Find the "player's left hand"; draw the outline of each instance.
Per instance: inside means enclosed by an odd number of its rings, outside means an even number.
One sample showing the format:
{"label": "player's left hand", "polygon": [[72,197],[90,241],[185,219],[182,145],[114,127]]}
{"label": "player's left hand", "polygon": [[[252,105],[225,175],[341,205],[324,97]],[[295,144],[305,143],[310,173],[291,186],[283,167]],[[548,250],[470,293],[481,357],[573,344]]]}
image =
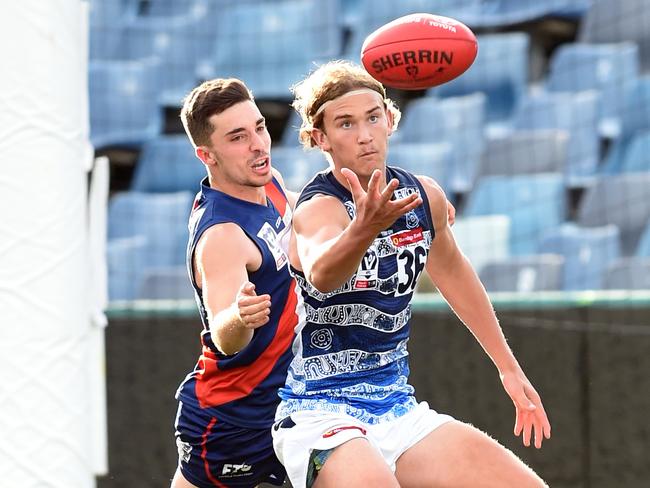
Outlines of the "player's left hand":
{"label": "player's left hand", "polygon": [[543,438],[549,439],[551,435],[551,426],[543,406],[540,396],[522,371],[518,371],[501,374],[501,380],[504,388],[514,403],[516,411],[516,417],[514,429],[514,436],[522,435],[523,444],[528,448],[531,443],[531,439],[534,433],[534,444],[537,449],[541,448],[542,444]]}

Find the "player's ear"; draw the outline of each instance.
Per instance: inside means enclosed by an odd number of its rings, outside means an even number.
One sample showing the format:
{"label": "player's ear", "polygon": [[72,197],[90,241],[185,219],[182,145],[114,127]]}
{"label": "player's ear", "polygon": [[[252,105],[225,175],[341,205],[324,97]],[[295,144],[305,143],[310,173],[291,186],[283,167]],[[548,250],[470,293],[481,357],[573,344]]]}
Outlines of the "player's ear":
{"label": "player's ear", "polygon": [[318,145],[321,150],[325,151],[329,151],[331,148],[328,138],[325,132],[317,128],[313,128],[311,134],[313,141]]}
{"label": "player's ear", "polygon": [[195,150],[196,156],[206,165],[210,165],[216,163],[212,154],[207,146],[198,146]]}
{"label": "player's ear", "polygon": [[393,134],[394,130],[394,116],[393,112],[389,109],[385,108],[386,115],[388,128],[388,134],[389,136]]}

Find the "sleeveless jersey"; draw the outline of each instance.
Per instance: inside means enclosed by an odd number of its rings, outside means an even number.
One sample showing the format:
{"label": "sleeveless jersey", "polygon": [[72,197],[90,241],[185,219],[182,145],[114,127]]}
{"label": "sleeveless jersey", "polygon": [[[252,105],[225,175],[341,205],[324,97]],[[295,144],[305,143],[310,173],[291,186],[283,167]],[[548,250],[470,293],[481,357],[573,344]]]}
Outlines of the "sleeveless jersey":
{"label": "sleeveless jersey", "polygon": [[[237,426],[255,429],[267,428],[272,424],[276,407],[279,401],[278,390],[284,383],[287,369],[292,357],[290,349],[301,313],[302,300],[294,280],[290,276],[287,256],[291,221],[291,211],[285,195],[276,179],[266,185],[267,206],[260,205],[235,198],[210,187],[206,177],[195,200],[189,222],[190,236],[187,251],[187,265],[203,325],[201,336],[202,353],[195,368],[185,379],[177,391],[176,398],[183,403],[207,410],[209,414]],[[255,244],[263,257],[259,270],[249,274],[248,279],[254,284],[257,295],[269,293],[272,301],[269,322],[255,330],[251,342],[236,354],[227,356],[220,352],[212,341],[207,313],[201,290],[196,283],[193,267],[193,258],[196,246],[204,232],[211,226],[228,222],[236,223]]]}
{"label": "sleeveless jersey", "polygon": [[[410,303],[419,277],[424,268],[434,234],[426,193],[415,176],[399,168],[386,167],[386,180],[399,179],[399,185],[393,194],[399,199],[416,192],[422,196],[423,204],[401,217],[390,227],[379,234],[366,252],[356,273],[340,288],[330,293],[321,293],[307,282],[303,273],[293,268],[292,272],[300,287],[304,301],[306,320],[298,329],[293,348],[295,356],[290,366],[285,387],[280,390],[281,403],[275,419],[280,419],[300,410],[321,410],[348,414],[370,424],[401,416],[415,406],[414,389],[408,383],[409,371],[407,345],[411,312]],[[331,171],[319,173],[302,191],[297,206],[317,195],[330,195],[340,200],[352,219],[356,213],[351,193],[335,179]]]}

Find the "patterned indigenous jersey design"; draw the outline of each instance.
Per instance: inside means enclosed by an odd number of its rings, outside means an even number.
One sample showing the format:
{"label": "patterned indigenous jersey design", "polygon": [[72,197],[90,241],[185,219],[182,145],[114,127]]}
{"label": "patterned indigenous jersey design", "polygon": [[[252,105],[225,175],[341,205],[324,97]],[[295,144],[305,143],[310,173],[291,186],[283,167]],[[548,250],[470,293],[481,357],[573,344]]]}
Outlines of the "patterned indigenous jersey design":
{"label": "patterned indigenous jersey design", "polygon": [[[177,391],[176,398],[184,403],[208,410],[208,414],[237,426],[256,429],[270,427],[275,409],[279,401],[277,389],[284,384],[287,369],[292,357],[290,348],[294,337],[294,330],[302,314],[302,300],[295,281],[290,275],[288,267],[288,245],[290,234],[291,212],[285,195],[276,179],[266,185],[267,205],[263,206],[235,198],[210,187],[206,178],[202,183],[201,191],[197,194],[189,222],[190,237],[187,252],[187,264],[203,325],[201,336],[202,353],[195,368],[186,378]],[[248,279],[255,284],[255,292],[259,295],[267,293],[271,296],[270,322],[255,330],[250,344],[236,354],[227,356],[220,352],[211,339],[208,317],[201,290],[196,283],[192,262],[196,246],[204,232],[211,226],[227,222],[236,223],[256,245],[262,256],[262,264],[258,270],[249,274]]]}
{"label": "patterned indigenous jersey design", "polygon": [[[279,391],[282,399],[276,418],[280,419],[298,410],[321,410],[346,413],[370,424],[403,415],[416,404],[412,387],[408,383],[409,372],[407,342],[409,337],[411,312],[410,302],[420,275],[424,269],[434,232],[430,219],[429,203],[423,188],[415,176],[399,168],[387,166],[386,179],[398,178],[400,184],[393,194],[399,199],[416,192],[422,196],[423,204],[401,217],[389,228],[381,232],[371,245],[362,260],[356,273],[341,288],[329,293],[321,293],[307,282],[302,271],[291,269],[301,289],[305,306],[306,322],[298,328],[293,347],[295,356],[290,366],[286,386]],[[331,195],[342,201],[351,219],[356,213],[351,193],[329,171],[318,174],[302,191],[297,206],[317,195]]]}

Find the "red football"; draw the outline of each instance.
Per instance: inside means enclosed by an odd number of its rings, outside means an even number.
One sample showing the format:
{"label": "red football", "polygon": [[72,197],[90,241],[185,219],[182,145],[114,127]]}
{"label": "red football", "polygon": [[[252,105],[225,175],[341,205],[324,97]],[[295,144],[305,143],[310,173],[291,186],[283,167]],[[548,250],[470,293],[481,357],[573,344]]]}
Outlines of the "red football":
{"label": "red football", "polygon": [[407,90],[418,90],[436,86],[456,78],[468,69],[476,58],[478,47],[476,37],[468,27],[455,19],[426,13],[420,13],[403,16],[384,25],[369,35],[362,46],[361,61],[368,73],[387,86]]}

